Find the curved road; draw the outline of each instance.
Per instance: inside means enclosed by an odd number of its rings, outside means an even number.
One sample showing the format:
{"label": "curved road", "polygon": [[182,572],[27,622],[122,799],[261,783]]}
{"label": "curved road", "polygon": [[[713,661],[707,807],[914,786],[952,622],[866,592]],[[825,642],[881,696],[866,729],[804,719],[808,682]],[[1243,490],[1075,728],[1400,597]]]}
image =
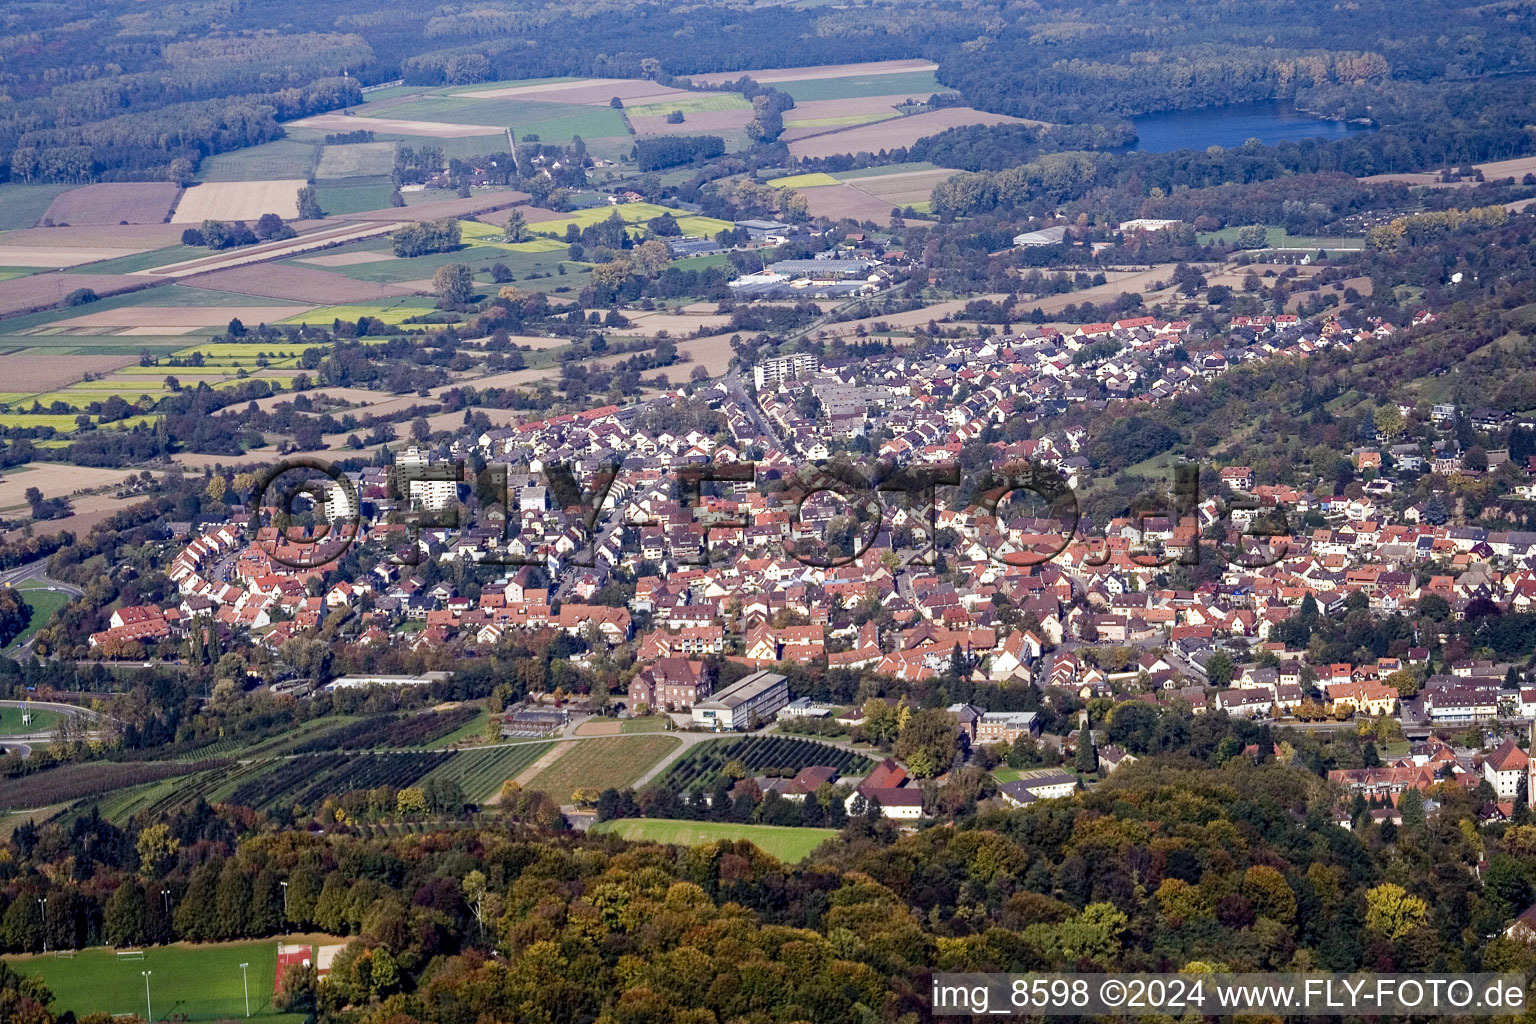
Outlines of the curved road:
{"label": "curved road", "polygon": [[[43,700],[0,700],[0,707],[20,708],[24,706],[40,710],[44,710],[70,717],[80,717],[94,723],[108,717],[98,712],[72,704]],[[0,747],[7,753],[14,751],[24,758],[29,757],[33,745],[50,743],[53,738],[53,729],[35,732],[0,736]],[[88,738],[96,738],[101,734],[94,730],[86,734]]]}

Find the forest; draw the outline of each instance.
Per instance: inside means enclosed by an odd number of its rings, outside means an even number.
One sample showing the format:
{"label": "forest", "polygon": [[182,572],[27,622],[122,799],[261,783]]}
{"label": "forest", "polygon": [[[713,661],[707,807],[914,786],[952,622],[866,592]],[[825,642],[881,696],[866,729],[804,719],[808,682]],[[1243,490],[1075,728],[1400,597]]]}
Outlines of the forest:
{"label": "forest", "polygon": [[[435,85],[556,76],[638,77],[669,83],[701,72],[922,57],[938,62],[938,79],[980,109],[1082,128],[1082,134],[1057,127],[1051,149],[1111,145],[1124,134],[1125,118],[1147,112],[1271,98],[1291,99],[1332,116],[1367,116],[1380,125],[1424,119],[1401,117],[1404,102],[1414,109],[1416,90],[1456,81],[1478,96],[1491,77],[1536,71],[1536,39],[1495,7],[1461,4],[1449,9],[1397,0],[1370,6],[1261,2],[1233,10],[1212,1],[1126,6],[1095,0],[1064,15],[1045,8],[956,7],[926,0],[893,16],[885,7],[811,8],[635,4],[624,19],[604,7],[538,3],[515,12],[484,8],[437,10],[392,0],[364,13],[343,0],[283,5],[283,27],[274,29],[268,5],[185,6],[159,0],[151,5],[38,4],[25,23],[0,29],[6,64],[0,76],[0,170],[18,180],[65,181],[163,177],[173,159],[189,160],[276,137],[277,122],[358,102],[358,86],[401,78],[413,85]],[[757,113],[751,135],[764,143],[777,137],[787,96],[748,86]]]}
{"label": "forest", "polygon": [[[857,816],[806,862],[788,867],[744,842],[721,841],[686,850],[555,831],[535,794],[521,795],[491,822],[412,835],[341,826],[319,833],[263,831],[238,809],[197,803],[160,821],[117,827],[86,813],[70,825],[22,826],[8,842],[0,941],[9,950],[162,942],[178,936],[224,939],[317,929],[349,938],[323,987],[300,975],[282,980],[291,1005],[330,1014],[350,1004],[365,1024],[513,1019],[532,1022],[786,1020],[915,1023],[925,1011],[927,977],[933,971],[1166,970],[1198,962],[1220,970],[1530,971],[1533,951],[1501,934],[1503,923],[1531,902],[1536,871],[1536,828],[1524,820],[1479,827],[1476,795],[1451,785],[1435,789],[1440,814],[1426,819],[1421,800],[1404,800],[1402,824],[1338,826],[1323,782],[1298,764],[1307,740],[1265,742],[1260,757],[1246,756],[1213,715],[1197,723],[1190,754],[1160,756],[1084,795],[1016,811],[964,813],[954,825],[903,835],[890,823]],[[72,872],[51,877],[41,869],[68,860]],[[145,893],[168,888],[170,909]]]}

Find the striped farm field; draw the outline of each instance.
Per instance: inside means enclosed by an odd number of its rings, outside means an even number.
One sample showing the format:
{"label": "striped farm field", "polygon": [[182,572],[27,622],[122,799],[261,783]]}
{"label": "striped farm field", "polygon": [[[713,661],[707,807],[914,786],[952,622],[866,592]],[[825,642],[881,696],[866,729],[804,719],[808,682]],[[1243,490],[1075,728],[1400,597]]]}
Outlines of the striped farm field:
{"label": "striped farm field", "polygon": [[810,828],[667,819],[618,819],[592,825],[591,832],[599,834],[608,833],[617,835],[627,840],[694,846],[726,840],[748,840],[765,852],[787,863],[802,861],[822,843],[838,834],[837,830],[828,828]]}
{"label": "striped farm field", "polygon": [[423,779],[453,780],[459,783],[466,800],[476,803],[483,803],[498,794],[503,783],[515,777],[550,749],[553,743],[536,741],[497,745],[461,751],[446,763],[435,769]]}

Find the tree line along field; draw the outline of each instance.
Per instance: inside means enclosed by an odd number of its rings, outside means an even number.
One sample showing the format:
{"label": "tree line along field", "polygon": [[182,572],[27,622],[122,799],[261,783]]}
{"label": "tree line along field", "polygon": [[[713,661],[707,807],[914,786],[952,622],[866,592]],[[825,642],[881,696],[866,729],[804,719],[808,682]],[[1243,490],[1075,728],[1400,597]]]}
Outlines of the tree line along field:
{"label": "tree line along field", "polygon": [[660,782],[677,790],[706,788],[716,773],[733,761],[739,762],[750,774],[794,774],[804,767],[827,766],[835,768],[840,775],[864,773],[872,766],[870,759],[853,751],[808,739],[777,736],[749,736],[696,745],[685,754],[662,776]]}

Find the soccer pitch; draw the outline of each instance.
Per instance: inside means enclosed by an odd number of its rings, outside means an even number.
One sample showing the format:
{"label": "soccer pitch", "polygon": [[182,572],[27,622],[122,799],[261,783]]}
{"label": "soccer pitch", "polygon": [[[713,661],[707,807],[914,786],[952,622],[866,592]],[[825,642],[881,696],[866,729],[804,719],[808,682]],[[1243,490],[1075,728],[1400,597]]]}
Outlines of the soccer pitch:
{"label": "soccer pitch", "polygon": [[277,938],[244,942],[146,947],[142,958],[120,957],[115,949],[98,947],[79,951],[72,956],[47,955],[5,958],[7,963],[21,975],[41,975],[54,997],[53,1012],[129,1014],[143,1015],[146,1011],[144,970],[148,972],[150,1003],[155,1021],[166,1020],[177,1014],[190,1021],[244,1018],[245,1002],[240,963],[247,963],[251,1015],[267,1018],[288,1017],[301,1021],[302,1015],[277,1015],[272,1004],[275,982]]}

